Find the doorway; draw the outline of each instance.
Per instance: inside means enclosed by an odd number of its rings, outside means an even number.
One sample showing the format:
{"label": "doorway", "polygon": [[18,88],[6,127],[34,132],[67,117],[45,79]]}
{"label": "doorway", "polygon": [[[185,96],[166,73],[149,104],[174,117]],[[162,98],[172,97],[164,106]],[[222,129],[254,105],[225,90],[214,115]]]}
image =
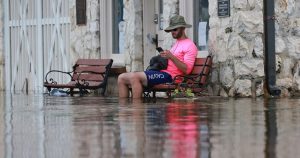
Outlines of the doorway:
{"label": "doorway", "polygon": [[156,47],[160,46],[163,41],[162,38],[164,24],[163,13],[163,0],[143,0],[143,36],[144,56],[144,70],[147,67],[151,58],[152,57],[158,54],[157,50],[156,52]]}

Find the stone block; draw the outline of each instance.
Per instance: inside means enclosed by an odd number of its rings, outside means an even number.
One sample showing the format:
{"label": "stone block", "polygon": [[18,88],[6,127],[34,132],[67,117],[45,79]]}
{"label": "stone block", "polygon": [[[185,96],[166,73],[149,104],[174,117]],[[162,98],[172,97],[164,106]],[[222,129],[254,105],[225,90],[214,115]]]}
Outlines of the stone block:
{"label": "stone block", "polygon": [[300,39],[297,37],[290,36],[288,37],[287,38],[287,46],[288,50],[287,51],[289,54],[289,56],[297,59],[300,59]]}
{"label": "stone block", "polygon": [[287,48],[284,40],[282,37],[278,37],[278,35],[275,40],[276,52],[277,53],[284,53],[285,52]]}
{"label": "stone block", "polygon": [[247,0],[248,2],[249,9],[252,10],[256,8],[256,5],[257,1],[255,0]]}
{"label": "stone block", "polygon": [[211,82],[214,83],[218,83],[219,81],[219,69],[212,68],[214,69],[212,69],[211,78]]}
{"label": "stone block", "polygon": [[93,33],[97,33],[95,32],[100,31],[99,28],[100,30],[99,23],[100,22],[94,21],[89,23],[89,27],[88,30]]}
{"label": "stone block", "polygon": [[263,25],[263,12],[253,11],[240,11],[234,16],[233,17],[233,25],[232,23],[233,29],[234,31],[239,34],[243,34],[243,36],[251,36],[251,34],[262,33],[263,33],[264,28]]}
{"label": "stone block", "polygon": [[217,17],[218,13],[217,8],[217,2],[219,1],[212,0],[214,1],[209,1],[209,3],[208,8],[209,6],[208,10],[210,17]]}
{"label": "stone block", "polygon": [[263,85],[264,85],[262,81],[261,84],[256,85],[256,89],[255,94],[256,92],[256,97],[260,97],[260,96],[264,95],[264,91],[263,87],[264,89]]}
{"label": "stone block", "polygon": [[228,53],[226,58],[231,57],[235,57],[239,58],[246,57],[250,49],[249,50],[249,45],[248,41],[236,34],[231,34],[228,40],[228,41],[227,47]]}
{"label": "stone block", "polygon": [[220,96],[225,97],[229,97],[229,96],[226,91],[222,88],[220,90]]}
{"label": "stone block", "polygon": [[224,86],[228,88],[232,86],[233,84],[235,79],[234,78],[234,73],[232,67],[233,66],[223,64],[223,65],[220,66],[220,81],[222,84]]}
{"label": "stone block", "polygon": [[275,57],[276,61],[275,66],[276,66],[275,70],[277,73],[281,72],[282,62],[282,60],[280,56],[278,55],[275,56],[276,58]]}
{"label": "stone block", "polygon": [[279,57],[277,58],[279,59],[276,63],[276,65],[280,65],[277,67],[280,67],[281,71],[280,72],[280,76],[283,77],[283,76],[286,77],[292,78],[291,77],[294,75],[291,73],[294,68],[294,67],[295,66],[294,59],[286,57],[281,58]]}
{"label": "stone block", "polygon": [[262,11],[263,9],[263,0],[249,0],[249,4],[250,6],[255,5],[255,9],[253,10]]}
{"label": "stone block", "polygon": [[282,79],[277,79],[276,81],[276,85],[280,87],[287,88],[287,89],[292,87],[293,86],[293,82],[292,78],[280,78]]}
{"label": "stone block", "polygon": [[251,81],[247,79],[245,80],[244,80],[239,79],[235,81],[233,89],[234,89],[234,94],[235,96],[246,97],[250,97],[252,95],[251,90]]}
{"label": "stone block", "polygon": [[234,60],[234,70],[236,77],[243,76],[252,76],[254,78],[259,77],[263,77],[264,75],[264,63],[263,59],[256,59],[252,58],[248,59],[247,58],[243,58],[243,59]]}
{"label": "stone block", "polygon": [[300,89],[300,61],[298,61],[295,66],[294,68],[293,77],[293,82],[295,86],[294,87],[295,89],[299,91]]}
{"label": "stone block", "polygon": [[247,10],[248,2],[248,0],[234,0],[233,3],[233,7],[240,10]]}
{"label": "stone block", "polygon": [[256,36],[255,40],[254,41],[254,46],[253,51],[254,55],[252,56],[260,58],[264,58],[264,48],[263,41],[261,36]]}
{"label": "stone block", "polygon": [[91,20],[91,22],[98,21],[100,19],[99,14],[99,5],[98,0],[90,0],[88,1],[87,2],[87,12],[90,12],[86,14],[88,15],[87,16],[90,22]]}
{"label": "stone block", "polygon": [[276,12],[283,14],[289,15],[294,14],[292,13],[296,10],[295,6],[296,8],[295,0],[277,0],[279,1],[275,1],[277,7],[276,8]]}

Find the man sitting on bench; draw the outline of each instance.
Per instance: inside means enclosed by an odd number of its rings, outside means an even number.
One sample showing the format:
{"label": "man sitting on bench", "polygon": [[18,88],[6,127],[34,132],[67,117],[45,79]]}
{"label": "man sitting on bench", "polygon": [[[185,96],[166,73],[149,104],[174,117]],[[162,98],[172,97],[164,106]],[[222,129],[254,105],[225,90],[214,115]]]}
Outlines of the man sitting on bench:
{"label": "man sitting on bench", "polygon": [[168,64],[167,69],[159,71],[155,71],[149,70],[142,72],[130,72],[121,74],[118,78],[119,98],[125,98],[129,97],[129,88],[133,89],[132,90],[132,98],[141,98],[143,93],[143,87],[151,86],[164,83],[171,83],[173,78],[178,75],[184,75],[188,74],[192,71],[193,67],[197,54],[197,48],[193,41],[186,36],[185,32],[185,28],[189,28],[192,26],[186,23],[183,16],[178,15],[174,15],[170,20],[169,26],[164,30],[167,32],[171,32],[173,38],[177,40],[170,50],[165,50],[160,53],[161,56],[168,59]]}

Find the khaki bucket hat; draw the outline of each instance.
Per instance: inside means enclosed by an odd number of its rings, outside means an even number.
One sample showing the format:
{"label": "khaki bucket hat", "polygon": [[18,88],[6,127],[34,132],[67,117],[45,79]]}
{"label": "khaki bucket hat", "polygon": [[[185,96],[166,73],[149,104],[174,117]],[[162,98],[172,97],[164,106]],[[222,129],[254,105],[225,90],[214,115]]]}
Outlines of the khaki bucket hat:
{"label": "khaki bucket hat", "polygon": [[169,32],[174,29],[182,27],[189,28],[193,26],[191,25],[186,23],[183,16],[177,15],[176,15],[172,17],[171,18],[169,23],[169,27],[168,27],[163,31],[168,32]]}

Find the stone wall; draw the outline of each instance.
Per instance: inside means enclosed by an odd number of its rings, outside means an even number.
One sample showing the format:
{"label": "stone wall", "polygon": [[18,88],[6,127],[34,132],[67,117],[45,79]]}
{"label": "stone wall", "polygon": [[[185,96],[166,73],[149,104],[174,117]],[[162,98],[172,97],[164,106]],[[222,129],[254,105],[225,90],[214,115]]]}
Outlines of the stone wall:
{"label": "stone wall", "polygon": [[71,29],[70,42],[71,46],[70,51],[71,63],[73,63],[79,58],[100,58],[100,26],[99,28],[100,23],[99,4],[99,0],[92,0],[86,1],[87,9],[86,15],[87,17],[87,21],[86,25],[76,25],[76,1],[74,0],[70,0],[70,7],[71,25]]}
{"label": "stone wall", "polygon": [[213,90],[215,94],[227,97],[240,96],[244,97],[255,96],[259,96],[263,94],[264,63],[263,46],[263,4],[262,0],[231,0],[231,17],[218,18],[217,13],[217,1],[210,0],[209,3],[210,25],[209,38],[210,47],[213,51],[214,59],[214,69],[212,75]]}
{"label": "stone wall", "polygon": [[279,65],[277,69],[277,84],[282,90],[283,95],[288,96],[296,94],[300,89],[300,29],[300,2],[295,0],[275,0],[275,11],[276,19],[275,23],[276,33],[276,44],[277,62]]}
{"label": "stone wall", "polygon": [[[213,87],[215,95],[228,96],[240,96],[244,97],[255,96],[260,96],[263,94],[264,66],[263,21],[263,0],[231,0],[231,17],[219,18],[217,15],[217,1],[209,0],[210,27],[209,36],[210,46],[214,51],[214,69],[212,77]],[[294,95],[300,88],[300,79],[299,74],[300,60],[300,33],[299,24],[300,26],[299,13],[300,3],[295,0],[275,0],[275,11],[276,19],[275,23],[276,35],[276,61],[277,85],[282,91],[282,96],[287,96]]]}

